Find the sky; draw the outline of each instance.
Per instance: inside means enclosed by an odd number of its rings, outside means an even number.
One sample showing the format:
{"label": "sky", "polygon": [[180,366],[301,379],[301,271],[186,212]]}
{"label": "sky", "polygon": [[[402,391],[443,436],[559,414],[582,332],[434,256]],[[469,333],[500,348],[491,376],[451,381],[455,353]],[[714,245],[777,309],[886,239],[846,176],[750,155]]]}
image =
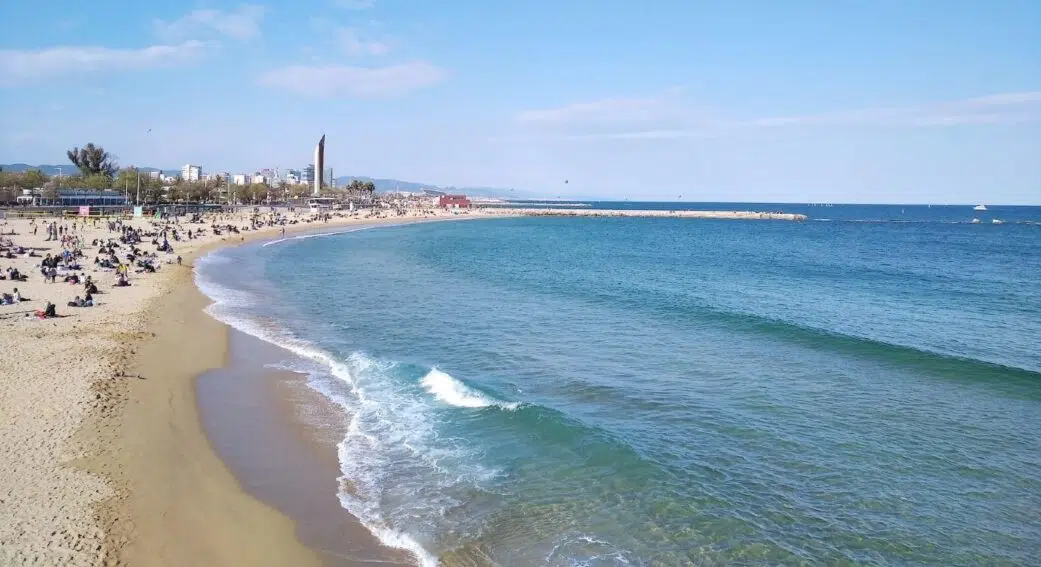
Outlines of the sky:
{"label": "sky", "polygon": [[301,168],[311,162],[317,138],[326,134],[326,162],[336,173],[459,186],[505,187],[547,196],[590,196],[642,200],[869,203],[984,203],[1041,204],[1041,3],[1034,0],[757,0],[714,1],[528,0],[272,0],[265,3],[101,0],[44,2],[0,1],[0,21],[7,22],[0,44],[0,163],[62,164],[66,149],[93,141],[118,156],[120,164],[178,169],[189,162],[209,171],[250,172],[265,168]]}

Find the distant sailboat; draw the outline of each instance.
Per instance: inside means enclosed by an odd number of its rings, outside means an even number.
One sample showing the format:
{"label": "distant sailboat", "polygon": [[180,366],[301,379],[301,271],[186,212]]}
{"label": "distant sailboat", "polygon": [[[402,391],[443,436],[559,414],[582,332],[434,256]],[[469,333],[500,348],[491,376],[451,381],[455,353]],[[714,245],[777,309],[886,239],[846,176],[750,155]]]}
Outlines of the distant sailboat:
{"label": "distant sailboat", "polygon": [[984,211],[988,210],[985,204],[981,204],[976,206],[975,206],[973,210],[978,211]]}

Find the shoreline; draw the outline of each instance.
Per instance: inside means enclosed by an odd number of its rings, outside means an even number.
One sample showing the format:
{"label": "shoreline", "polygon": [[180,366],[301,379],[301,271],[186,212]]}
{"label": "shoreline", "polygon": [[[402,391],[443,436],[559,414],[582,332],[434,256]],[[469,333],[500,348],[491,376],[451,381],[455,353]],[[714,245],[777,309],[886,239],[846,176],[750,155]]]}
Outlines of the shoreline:
{"label": "shoreline", "polygon": [[[0,374],[0,532],[0,564],[123,565],[323,565],[316,553],[298,540],[293,520],[246,492],[215,451],[199,419],[195,385],[202,372],[223,366],[227,359],[228,327],[203,311],[212,302],[195,286],[192,262],[216,248],[281,237],[280,226],[174,243],[184,265],[167,264],[154,274],[131,274],[131,288],[111,288],[104,273],[82,269],[96,278],[102,293],[95,308],[65,308],[64,303],[81,290],[73,286],[44,283],[36,268],[45,253],[60,252],[59,242],[44,242],[45,234],[34,234],[30,219],[0,219],[4,239],[40,251],[36,258],[0,259],[0,269],[12,266],[29,276],[28,282],[0,282],[5,294],[13,283],[30,303],[0,306],[1,349],[16,362]],[[502,216],[442,213],[374,218],[357,216],[285,226],[285,236],[364,226]],[[83,225],[81,219],[45,219],[64,225],[80,222],[79,233],[86,242],[118,236],[100,227]],[[62,318],[41,320],[28,316],[45,298],[55,303]],[[247,225],[248,213],[222,215],[221,224]],[[132,219],[126,223],[147,230],[153,219]],[[84,265],[96,251],[85,248]]]}
{"label": "shoreline", "polygon": [[[16,364],[0,371],[0,462],[0,564],[36,562],[69,565],[118,565],[241,564],[311,564],[320,560],[297,540],[292,521],[245,492],[220,459],[201,428],[194,391],[198,376],[227,362],[228,327],[202,311],[212,302],[194,285],[193,262],[216,248],[282,238],[279,225],[174,243],[184,265],[167,264],[154,274],[131,274],[132,288],[110,288],[105,274],[90,266],[81,271],[99,279],[98,306],[84,310],[63,307],[79,290],[72,286],[44,283],[36,270],[43,254],[60,252],[60,243],[44,240],[45,234],[33,234],[34,219],[0,218],[3,239],[38,250],[36,258],[0,259],[0,270],[12,265],[31,278],[26,283],[0,282],[5,294],[13,284],[31,303],[0,306],[0,347]],[[545,215],[539,210],[476,209],[373,217],[340,214],[328,222],[307,221],[285,226],[285,237],[381,225]],[[41,219],[67,226],[80,222],[79,233],[87,242],[119,236],[98,226],[85,226],[79,218]],[[46,299],[54,302],[63,318],[39,321],[27,316]],[[250,213],[244,211],[208,216],[202,227],[211,221],[246,226]],[[137,229],[154,230],[154,219],[141,218],[124,221]],[[84,265],[96,251],[86,247]],[[249,536],[263,532],[263,544]],[[41,448],[28,456],[25,447]],[[599,217],[606,211],[588,211]]]}
{"label": "shoreline", "polygon": [[206,372],[197,381],[197,398],[205,431],[221,460],[226,463],[247,492],[283,513],[295,523],[297,536],[303,544],[316,551],[327,567],[360,567],[380,565],[416,566],[414,558],[406,551],[385,546],[355,517],[342,507],[336,495],[341,486],[337,446],[347,432],[348,424],[341,410],[309,385],[307,374],[280,366],[294,355],[275,345],[233,328],[229,330],[230,359],[224,367]]}

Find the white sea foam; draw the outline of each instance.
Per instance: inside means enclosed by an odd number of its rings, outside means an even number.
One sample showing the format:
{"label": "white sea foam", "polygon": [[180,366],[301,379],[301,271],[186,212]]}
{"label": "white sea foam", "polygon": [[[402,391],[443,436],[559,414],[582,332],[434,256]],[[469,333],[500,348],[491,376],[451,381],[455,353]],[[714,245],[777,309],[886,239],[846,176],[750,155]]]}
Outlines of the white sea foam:
{"label": "white sea foam", "polygon": [[450,375],[434,367],[422,378],[421,383],[427,391],[440,401],[453,406],[465,408],[480,408],[494,406],[507,410],[513,410],[518,407],[518,403],[510,403],[496,400],[478,391],[467,386]]}
{"label": "white sea foam", "polygon": [[[346,438],[339,444],[338,453],[343,479],[347,479],[364,493],[359,498],[341,491],[338,495],[342,505],[386,546],[404,550],[412,553],[423,567],[435,567],[438,560],[421,546],[414,538],[387,525],[379,506],[378,494],[382,489],[379,471],[384,459],[380,459],[380,440],[375,436],[363,431],[360,425],[361,411],[360,405],[373,404],[356,385],[349,366],[328,353],[296,337],[279,327],[248,316],[245,309],[256,303],[257,298],[247,292],[230,288],[219,283],[205,273],[208,267],[219,264],[226,264],[229,260],[217,252],[199,259],[195,271],[196,284],[213,302],[206,310],[209,315],[242,332],[287,350],[306,360],[326,368],[330,374],[348,386],[354,396],[353,401],[316,382],[309,383],[315,389],[346,410],[351,417]],[[371,369],[378,364],[361,354],[351,357],[359,368]]]}
{"label": "white sea foam", "polygon": [[632,565],[631,561],[627,557],[628,553],[607,541],[584,534],[561,534],[543,560],[547,563],[557,563],[561,560],[566,560],[571,567],[585,567],[607,563],[615,565]]}
{"label": "white sea foam", "polygon": [[404,226],[404,223],[397,223],[395,224],[373,225],[353,228],[344,230],[310,233],[281,238],[263,243],[261,247],[266,247],[280,243],[307,239],[345,234],[375,228],[389,228],[399,226]]}

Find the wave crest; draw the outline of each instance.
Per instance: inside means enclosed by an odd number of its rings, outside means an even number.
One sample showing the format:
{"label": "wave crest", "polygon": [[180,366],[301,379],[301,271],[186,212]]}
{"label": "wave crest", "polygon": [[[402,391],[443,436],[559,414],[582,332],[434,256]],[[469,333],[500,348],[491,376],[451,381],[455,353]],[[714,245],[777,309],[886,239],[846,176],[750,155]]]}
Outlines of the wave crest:
{"label": "wave crest", "polygon": [[422,378],[421,383],[426,390],[437,399],[449,405],[464,408],[481,408],[493,406],[506,410],[514,410],[520,405],[515,402],[504,402],[490,397],[466,385],[445,372],[441,371],[435,367]]}

